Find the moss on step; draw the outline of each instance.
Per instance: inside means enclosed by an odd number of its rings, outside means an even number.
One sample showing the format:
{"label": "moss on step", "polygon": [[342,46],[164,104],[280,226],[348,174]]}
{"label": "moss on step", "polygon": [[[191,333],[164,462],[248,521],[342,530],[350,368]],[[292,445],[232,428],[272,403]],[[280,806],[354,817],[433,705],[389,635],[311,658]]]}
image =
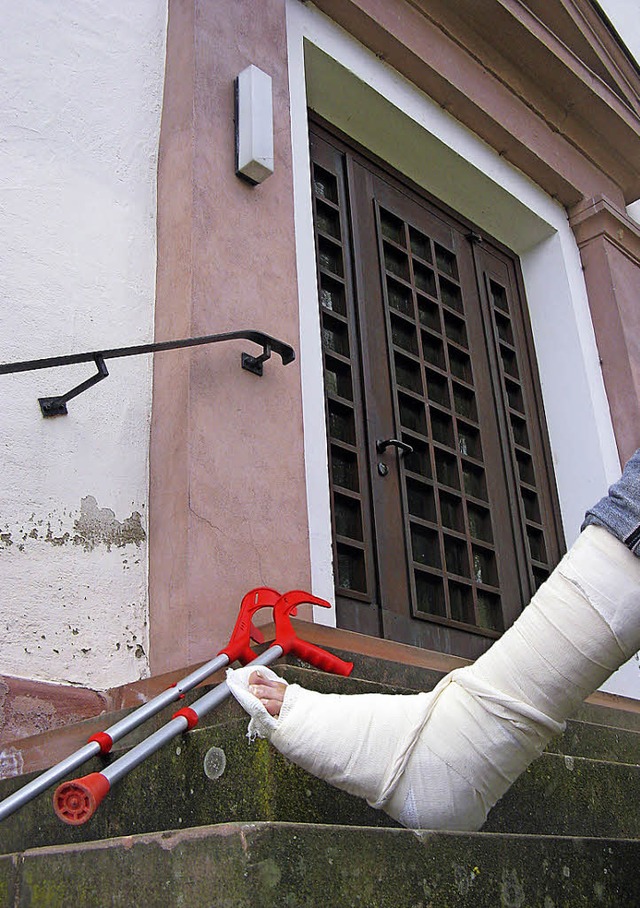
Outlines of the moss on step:
{"label": "moss on step", "polygon": [[639,843],[626,841],[476,834],[414,833],[403,830],[288,824],[234,824],[133,837],[71,848],[46,849],[23,856],[19,900],[8,903],[12,908],[57,908],[58,904],[76,908],[188,906],[192,908],[274,908],[325,908],[335,906],[371,908],[538,908],[619,908],[640,904],[640,886],[635,869]]}
{"label": "moss on step", "polygon": [[640,837],[640,818],[635,797],[630,797],[630,792],[637,792],[640,781],[640,766],[614,763],[563,755],[545,754],[534,762],[490,813],[483,830],[489,831],[539,834],[545,831],[558,835]]}
{"label": "moss on step", "polygon": [[[265,741],[259,739],[250,744],[246,737],[247,719],[243,718],[208,728],[197,729],[185,736],[176,739],[115,785],[92,819],[83,826],[70,828],[53,815],[51,791],[45,793],[0,824],[0,853],[53,844],[71,844],[116,836],[229,822],[276,819],[288,821],[391,825],[392,821],[360,800],[331,788],[285,760]],[[205,757],[211,746],[225,751],[226,769],[218,779],[210,780],[204,772]],[[101,763],[95,759],[74,775],[87,774],[100,768]]]}

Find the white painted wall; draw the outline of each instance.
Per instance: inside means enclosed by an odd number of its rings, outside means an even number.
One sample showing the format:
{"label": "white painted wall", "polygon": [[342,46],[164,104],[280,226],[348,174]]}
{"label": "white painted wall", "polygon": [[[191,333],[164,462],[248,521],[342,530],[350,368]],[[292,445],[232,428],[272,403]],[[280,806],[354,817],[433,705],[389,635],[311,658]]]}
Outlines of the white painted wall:
{"label": "white painted wall", "polygon": [[[165,54],[167,0],[81,0],[0,0],[0,362],[8,362],[145,342],[153,338],[156,249],[156,173]],[[0,471],[0,673],[107,688],[147,674],[147,560],[148,442],[151,396],[151,364],[149,356],[108,361],[110,377],[69,403],[69,416],[43,420],[36,398],[66,391],[95,371],[93,364],[0,377],[1,448]]]}
{"label": "white painted wall", "polygon": [[[307,105],[442,200],[514,250],[521,258],[567,545],[576,538],[585,509],[600,497],[619,472],[617,452],[598,356],[578,250],[563,208],[420,91],[312,7],[290,0],[287,6],[296,228],[301,327],[300,344],[313,590],[333,602],[331,537],[326,434],[321,400],[322,370],[309,171]],[[626,669],[610,685],[610,689],[640,698],[640,678]],[[319,611],[314,620],[335,624],[335,614]]]}

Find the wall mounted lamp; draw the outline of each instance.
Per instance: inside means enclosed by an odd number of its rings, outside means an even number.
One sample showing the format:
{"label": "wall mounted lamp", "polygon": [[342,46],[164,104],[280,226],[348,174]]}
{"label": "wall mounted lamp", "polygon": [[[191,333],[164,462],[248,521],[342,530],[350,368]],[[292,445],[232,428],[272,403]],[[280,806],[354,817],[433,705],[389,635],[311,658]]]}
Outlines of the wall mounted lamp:
{"label": "wall mounted lamp", "polygon": [[273,173],[274,165],[272,78],[254,65],[250,65],[239,74],[235,81],[236,109],[236,174],[255,185],[262,182]]}

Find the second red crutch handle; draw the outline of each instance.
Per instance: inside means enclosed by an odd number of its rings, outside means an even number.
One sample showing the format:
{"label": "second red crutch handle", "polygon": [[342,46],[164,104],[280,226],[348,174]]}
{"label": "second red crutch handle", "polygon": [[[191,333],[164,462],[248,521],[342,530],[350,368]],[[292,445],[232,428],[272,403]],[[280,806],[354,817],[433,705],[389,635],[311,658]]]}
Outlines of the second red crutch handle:
{"label": "second red crutch handle", "polygon": [[276,632],[274,645],[278,645],[282,648],[284,653],[289,653],[324,671],[340,675],[347,676],[353,671],[353,663],[345,661],[315,645],[300,639],[295,632],[290,621],[290,616],[295,613],[298,606],[306,603],[318,605],[330,609],[330,603],[301,590],[292,590],[281,596],[274,606],[274,617]]}

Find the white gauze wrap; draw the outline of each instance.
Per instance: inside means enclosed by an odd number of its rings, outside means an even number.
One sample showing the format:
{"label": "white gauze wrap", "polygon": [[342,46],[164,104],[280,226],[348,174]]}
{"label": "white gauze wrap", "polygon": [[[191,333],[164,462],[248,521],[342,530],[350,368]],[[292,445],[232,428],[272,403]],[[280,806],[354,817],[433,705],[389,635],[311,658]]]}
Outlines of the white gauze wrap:
{"label": "white gauze wrap", "polygon": [[[232,692],[252,717],[249,733],[267,737],[280,752],[309,772],[381,808],[403,824],[416,828],[479,829],[489,810],[553,737],[564,729],[565,720],[587,696],[640,648],[640,560],[603,528],[589,526],[512,627],[474,664],[451,672],[431,692],[412,695],[325,695],[288,685],[279,719],[272,718],[248,689],[248,677],[255,669],[228,670],[228,681]],[[260,667],[263,676],[276,677],[269,669]]]}

